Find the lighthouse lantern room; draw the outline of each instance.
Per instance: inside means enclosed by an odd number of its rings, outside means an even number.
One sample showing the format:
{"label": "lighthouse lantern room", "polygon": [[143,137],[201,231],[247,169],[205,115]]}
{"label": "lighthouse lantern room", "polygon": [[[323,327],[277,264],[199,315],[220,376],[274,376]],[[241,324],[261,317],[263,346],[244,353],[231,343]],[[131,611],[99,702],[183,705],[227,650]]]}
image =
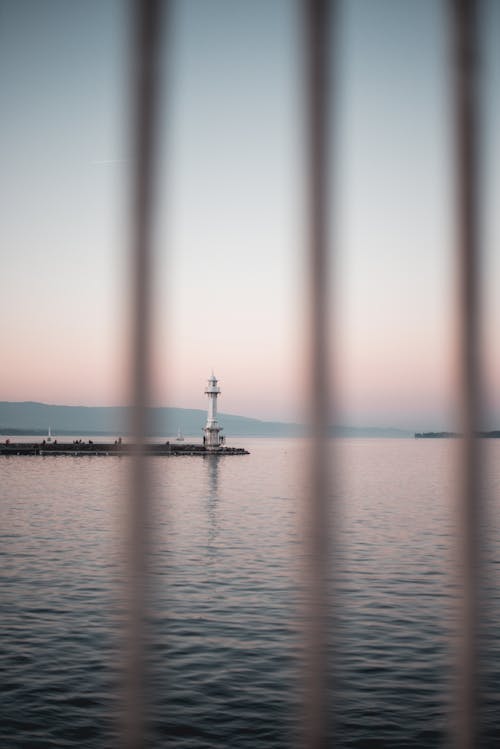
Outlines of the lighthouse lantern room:
{"label": "lighthouse lantern room", "polygon": [[220,448],[224,442],[224,438],[221,434],[222,428],[217,421],[217,398],[220,393],[220,389],[218,386],[218,381],[213,372],[211,376],[208,380],[205,392],[208,397],[208,406],[207,421],[203,431],[204,434],[203,439],[204,446],[209,450],[214,450]]}

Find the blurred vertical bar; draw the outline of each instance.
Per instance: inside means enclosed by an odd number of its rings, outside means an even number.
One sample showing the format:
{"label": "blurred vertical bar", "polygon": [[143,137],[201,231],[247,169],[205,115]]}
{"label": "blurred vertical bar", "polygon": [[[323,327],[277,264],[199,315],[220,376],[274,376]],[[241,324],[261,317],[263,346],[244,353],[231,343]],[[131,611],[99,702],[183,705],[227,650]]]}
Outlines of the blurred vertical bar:
{"label": "blurred vertical bar", "polygon": [[456,146],[456,198],[460,316],[461,416],[463,433],[461,462],[462,470],[460,493],[461,551],[463,564],[462,613],[458,678],[456,745],[462,749],[477,746],[479,741],[478,700],[478,661],[480,561],[479,538],[481,499],[480,440],[476,437],[481,427],[480,420],[479,279],[478,204],[478,114],[477,104],[478,82],[478,4],[473,0],[450,0],[454,37],[454,87]]}
{"label": "blurred vertical bar", "polygon": [[319,749],[327,746],[329,738],[328,673],[329,565],[330,556],[329,517],[330,509],[328,435],[330,402],[329,391],[328,358],[329,219],[329,149],[330,35],[332,3],[327,0],[304,0],[306,85],[305,100],[306,109],[307,229],[307,240],[309,328],[309,390],[308,394],[310,431],[309,470],[309,491],[306,495],[305,519],[306,525],[306,565],[305,574],[307,605],[305,616],[305,746],[311,749]]}
{"label": "blurred vertical bar", "polygon": [[132,13],[134,40],[132,78],[132,178],[131,252],[131,417],[133,438],[136,447],[132,458],[129,505],[127,550],[128,558],[127,645],[126,684],[123,746],[127,749],[139,749],[145,745],[146,683],[146,631],[145,624],[148,600],[148,527],[150,504],[150,490],[144,445],[148,434],[148,409],[150,402],[152,240],[153,226],[155,147],[158,100],[158,65],[160,38],[161,0],[133,0]]}

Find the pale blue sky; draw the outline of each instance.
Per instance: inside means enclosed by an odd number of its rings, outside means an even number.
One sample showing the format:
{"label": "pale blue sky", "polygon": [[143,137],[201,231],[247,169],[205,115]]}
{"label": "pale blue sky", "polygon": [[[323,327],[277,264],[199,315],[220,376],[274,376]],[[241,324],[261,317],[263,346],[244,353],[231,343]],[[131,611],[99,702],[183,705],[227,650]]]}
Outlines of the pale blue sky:
{"label": "pale blue sky", "polygon": [[[155,276],[158,318],[155,358],[157,403],[204,408],[203,383],[212,366],[223,382],[222,410],[265,418],[296,419],[303,368],[302,246],[303,242],[299,19],[293,0],[180,0],[173,4],[159,170],[158,267]],[[0,399],[93,404],[121,403],[125,398],[123,342],[126,318],[126,261],[128,173],[127,90],[129,28],[124,1],[0,0],[0,88],[2,103],[0,197],[2,204],[0,311],[4,320]],[[341,334],[337,349],[342,421],[348,423],[434,428],[446,427],[453,417],[453,358],[451,138],[445,2],[433,0],[347,0],[339,12],[339,113],[333,168],[339,206],[334,220],[340,288],[334,289]],[[500,61],[494,38],[500,27],[499,3],[486,2],[485,68],[487,89],[485,182],[491,195],[484,203],[487,268],[488,352],[493,411],[500,421],[500,348],[496,331],[500,308],[494,288],[500,272],[496,249],[500,231],[495,205],[498,195],[499,152],[497,134]]]}

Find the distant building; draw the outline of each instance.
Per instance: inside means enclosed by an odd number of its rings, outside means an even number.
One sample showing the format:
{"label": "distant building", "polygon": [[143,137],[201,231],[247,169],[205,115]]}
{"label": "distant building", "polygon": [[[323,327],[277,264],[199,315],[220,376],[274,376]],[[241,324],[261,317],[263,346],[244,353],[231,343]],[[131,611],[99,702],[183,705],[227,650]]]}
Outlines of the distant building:
{"label": "distant building", "polygon": [[220,448],[224,442],[224,438],[221,433],[222,429],[221,425],[217,422],[217,398],[220,393],[220,389],[218,386],[218,381],[213,372],[208,381],[205,391],[209,399],[208,404],[207,422],[203,430],[204,435],[203,440],[205,447],[210,450],[214,450]]}

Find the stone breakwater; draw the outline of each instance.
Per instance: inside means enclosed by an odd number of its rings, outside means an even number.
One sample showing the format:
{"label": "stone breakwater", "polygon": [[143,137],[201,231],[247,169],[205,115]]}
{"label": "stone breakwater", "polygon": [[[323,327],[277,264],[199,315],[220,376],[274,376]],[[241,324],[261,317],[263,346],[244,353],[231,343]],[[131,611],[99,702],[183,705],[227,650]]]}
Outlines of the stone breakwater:
{"label": "stone breakwater", "polygon": [[[60,442],[55,440],[51,443],[45,442],[15,443],[8,441],[0,445],[0,456],[130,456],[136,452],[136,445],[117,441],[113,443],[98,443],[91,440],[84,442],[80,440],[72,443]],[[224,446],[217,448],[208,449],[199,444],[181,444],[168,442],[162,443],[150,443],[145,445],[145,450],[148,455],[169,456],[206,456],[249,455],[248,451],[242,448],[228,447]]]}

